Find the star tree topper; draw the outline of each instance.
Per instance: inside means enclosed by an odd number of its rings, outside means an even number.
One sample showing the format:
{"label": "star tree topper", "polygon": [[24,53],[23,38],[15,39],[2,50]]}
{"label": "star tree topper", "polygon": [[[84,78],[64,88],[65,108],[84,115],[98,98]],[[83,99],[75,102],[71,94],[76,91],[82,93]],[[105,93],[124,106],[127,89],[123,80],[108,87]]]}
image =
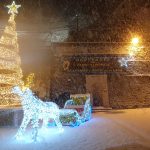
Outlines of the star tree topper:
{"label": "star tree topper", "polygon": [[22,7],[20,6],[22,5],[16,5],[14,0],[11,5],[7,5],[7,8],[9,8],[8,14],[12,14],[13,15],[18,14],[18,8]]}

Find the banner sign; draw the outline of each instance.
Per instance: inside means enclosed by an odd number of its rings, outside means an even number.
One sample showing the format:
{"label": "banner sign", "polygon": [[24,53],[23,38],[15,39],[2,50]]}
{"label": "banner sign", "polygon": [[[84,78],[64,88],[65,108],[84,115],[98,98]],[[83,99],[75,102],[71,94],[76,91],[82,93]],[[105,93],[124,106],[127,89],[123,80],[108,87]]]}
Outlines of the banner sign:
{"label": "banner sign", "polygon": [[123,58],[125,56],[121,55],[114,55],[98,54],[94,55],[94,54],[87,55],[83,54],[81,55],[67,56],[63,56],[62,63],[61,62],[63,70],[63,71],[72,73],[76,73],[93,74],[111,73],[125,73],[126,71],[126,67],[121,67],[119,61],[119,59]]}

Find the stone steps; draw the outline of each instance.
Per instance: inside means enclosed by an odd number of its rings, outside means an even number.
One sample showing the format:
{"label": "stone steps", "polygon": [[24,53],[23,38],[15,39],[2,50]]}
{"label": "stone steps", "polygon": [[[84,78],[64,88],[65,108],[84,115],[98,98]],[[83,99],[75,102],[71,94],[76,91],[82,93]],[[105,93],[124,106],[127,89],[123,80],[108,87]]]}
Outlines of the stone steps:
{"label": "stone steps", "polygon": [[100,112],[112,110],[112,108],[110,107],[105,107],[99,106],[101,107],[94,107],[92,108],[92,112]]}

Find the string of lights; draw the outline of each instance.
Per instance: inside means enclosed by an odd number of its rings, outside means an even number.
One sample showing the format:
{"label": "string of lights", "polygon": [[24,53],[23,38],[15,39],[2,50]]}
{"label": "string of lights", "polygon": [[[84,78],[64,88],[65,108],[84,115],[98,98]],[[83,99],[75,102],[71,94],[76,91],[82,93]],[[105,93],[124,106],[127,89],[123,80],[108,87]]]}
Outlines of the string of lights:
{"label": "string of lights", "polygon": [[62,132],[63,131],[62,124],[60,121],[59,116],[60,118],[59,108],[55,103],[51,102],[43,102],[33,95],[32,91],[28,88],[26,86],[24,91],[18,86],[14,86],[12,90],[12,93],[17,94],[19,95],[21,99],[21,103],[23,107],[24,115],[24,117],[20,127],[16,135],[16,139],[18,140],[22,139],[23,136],[26,128],[30,121],[31,121],[32,127],[33,128],[32,137],[33,141],[36,142],[37,140],[39,124],[39,119],[43,120],[43,125],[45,126],[49,125],[48,124],[49,119],[53,119],[55,122],[60,132]]}
{"label": "string of lights", "polygon": [[11,91],[12,87],[16,85],[16,84],[21,86],[23,85],[22,76],[22,71],[20,67],[21,63],[20,57],[18,53],[19,52],[19,48],[17,40],[16,26],[15,19],[16,15],[18,12],[18,8],[22,6],[18,5],[16,5],[14,1],[12,4],[7,6],[9,9],[8,14],[10,14],[10,17],[8,21],[8,25],[5,27],[4,32],[4,33],[0,39],[0,54],[1,52],[0,61],[0,105],[15,105],[19,103],[19,98],[18,96],[11,93]]}

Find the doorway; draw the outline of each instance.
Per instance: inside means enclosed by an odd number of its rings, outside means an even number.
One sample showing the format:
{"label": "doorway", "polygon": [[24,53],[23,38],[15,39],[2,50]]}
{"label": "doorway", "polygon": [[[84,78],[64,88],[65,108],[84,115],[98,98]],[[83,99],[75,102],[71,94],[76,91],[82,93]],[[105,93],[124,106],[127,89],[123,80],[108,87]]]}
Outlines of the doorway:
{"label": "doorway", "polygon": [[86,92],[91,94],[91,100],[94,107],[98,107],[101,106],[105,107],[109,107],[109,103],[108,90],[107,79],[107,75],[87,75],[86,78]]}

